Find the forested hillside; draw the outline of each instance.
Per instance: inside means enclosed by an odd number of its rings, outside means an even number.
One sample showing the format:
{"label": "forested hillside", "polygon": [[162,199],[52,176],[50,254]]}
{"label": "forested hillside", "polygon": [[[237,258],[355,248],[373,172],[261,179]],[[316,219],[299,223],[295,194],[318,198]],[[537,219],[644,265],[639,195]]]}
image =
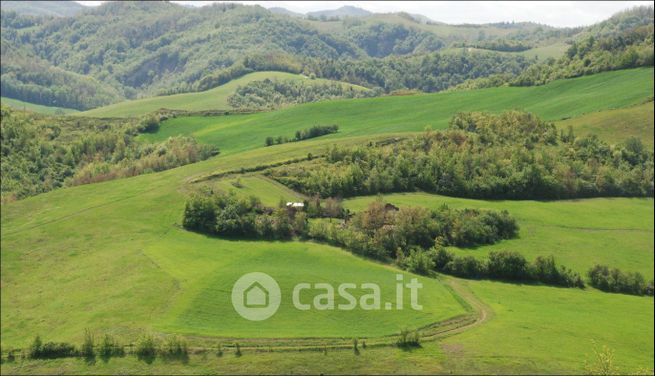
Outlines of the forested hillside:
{"label": "forested hillside", "polygon": [[[210,89],[252,71],[276,70],[340,80],[388,91],[407,88],[428,91],[439,91],[467,80],[503,73],[517,75],[533,62],[522,56],[492,53],[438,53],[454,43],[494,45],[496,38],[504,37],[512,45],[531,46],[563,40],[577,33],[579,29],[558,29],[532,24],[499,24],[476,26],[452,26],[420,22],[408,15],[373,15],[364,17],[323,20],[300,18],[272,12],[261,7],[232,4],[217,4],[200,8],[191,8],[163,2],[113,2],[81,12],[72,17],[41,17],[20,15],[3,6],[2,15],[2,88],[5,96],[34,103],[85,110],[131,98]],[[58,91],[51,90],[52,84],[57,84]]]}
{"label": "forested hillside", "polygon": [[[607,20],[588,28],[577,36],[570,44],[564,56],[558,59],[549,59],[545,62],[533,65],[518,75],[513,77],[509,74],[484,78],[467,82],[460,87],[464,88],[476,88],[505,85],[524,86],[541,85],[556,79],[576,77],[605,71],[648,66],[653,66],[654,57],[653,52],[654,24],[653,7],[640,7],[619,13]],[[512,45],[505,40],[506,48],[522,49],[522,45]]]}
{"label": "forested hillside", "polygon": [[[258,6],[222,4],[193,8],[160,2],[111,2],[82,12],[72,17],[39,17],[20,15],[2,7],[2,88],[4,96],[37,104],[87,110],[123,100],[158,95],[207,90],[254,71],[276,70],[343,81],[389,92],[401,89],[416,89],[427,92],[441,91],[465,83],[464,87],[496,86],[511,81],[512,85],[535,85],[559,78],[573,77],[606,70],[653,65],[653,24],[652,7],[641,7],[621,13],[602,23],[586,28],[557,28],[529,23],[503,23],[483,25],[450,25],[418,20],[409,14],[363,15],[357,17],[303,18],[271,11]],[[528,58],[530,50],[567,43],[571,46],[561,59],[542,61]]]}

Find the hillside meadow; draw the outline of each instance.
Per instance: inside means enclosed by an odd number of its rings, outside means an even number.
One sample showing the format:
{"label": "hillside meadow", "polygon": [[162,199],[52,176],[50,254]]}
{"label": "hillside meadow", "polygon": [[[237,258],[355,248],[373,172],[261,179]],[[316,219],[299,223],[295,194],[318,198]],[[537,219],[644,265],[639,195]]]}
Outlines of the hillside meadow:
{"label": "hillside meadow", "polygon": [[[157,96],[134,100],[130,100],[78,113],[79,116],[100,117],[134,117],[146,114],[162,109],[190,111],[226,110],[232,109],[227,100],[240,86],[244,86],[251,82],[268,79],[273,80],[290,80],[305,81],[309,83],[324,83],[333,81],[322,79],[311,80],[307,77],[302,75],[283,72],[267,71],[250,73],[209,90],[204,91],[162,96]],[[358,90],[368,90],[360,86],[342,83]]]}
{"label": "hillside meadow", "polygon": [[560,121],[555,124],[562,129],[567,129],[569,126],[573,128],[575,134],[583,136],[594,134],[604,141],[612,144],[621,142],[631,137],[640,138],[641,142],[652,150],[654,145],[654,103],[651,99],[649,102],[628,107],[594,112],[577,117]]}
{"label": "hillside meadow", "polygon": [[[212,353],[192,354],[187,364],[159,360],[150,365],[129,356],[89,365],[78,359],[2,363],[2,373],[358,373],[534,373],[548,370],[554,373],[586,373],[585,363],[593,361],[595,347],[607,346],[614,351],[618,373],[653,373],[653,298],[604,293],[591,288],[580,289],[413,276],[390,265],[359,258],[339,248],[305,241],[272,242],[211,237],[182,230],[181,221],[186,197],[200,185],[257,196],[270,206],[282,200],[300,200],[302,196],[258,174],[241,174],[240,171],[323,153],[330,144],[358,144],[422,131],[427,125],[440,130],[457,111],[525,109],[551,121],[638,105],[653,94],[653,68],[613,72],[554,82],[540,87],[483,89],[478,91],[340,101],[300,105],[275,112],[211,117],[181,117],[164,122],[157,133],[141,136],[146,141],[162,140],[181,133],[221,147],[221,155],[201,162],[153,174],[62,189],[1,205],[2,349],[25,348],[38,333],[46,340],[82,343],[84,328],[113,335],[128,344],[144,333],[184,335],[191,345],[219,343],[229,337],[246,340],[322,338],[371,338],[396,333],[404,327],[417,328],[467,313],[466,299],[481,300],[484,321],[447,338],[406,351],[392,347],[368,348],[355,355],[352,350],[331,350],[327,352],[247,352],[236,358],[230,349],[221,358]],[[494,248],[522,252],[528,259],[553,253],[559,262],[583,273],[596,261],[653,277],[653,222],[653,200],[624,198],[559,201],[495,201],[462,199],[419,193],[384,195],[384,199],[397,205],[436,207],[443,203],[459,208],[506,209],[519,221],[520,237],[475,249],[452,249],[457,253],[481,257]],[[396,274],[419,278],[424,285],[424,311],[298,311],[285,303],[273,319],[253,324],[238,317],[228,302],[231,285],[242,274],[257,270],[275,275],[284,291],[297,282],[378,282],[382,288],[382,302],[390,301]],[[334,135],[263,148],[265,136],[290,135],[315,124],[339,124],[340,132]],[[353,210],[360,210],[375,197],[358,197],[344,203]],[[457,292],[447,287],[452,282],[463,286]]]}
{"label": "hillside meadow", "polygon": [[571,79],[555,81],[543,86],[525,87],[505,87],[456,92],[347,100],[339,100],[299,105],[277,111],[252,114],[208,117],[180,117],[164,121],[157,133],[143,135],[144,140],[155,142],[177,135],[192,136],[201,142],[218,146],[223,154],[236,153],[263,146],[266,137],[293,136],[296,131],[316,125],[338,124],[339,132],[324,138],[332,139],[395,132],[422,132],[425,128],[444,129],[455,112],[480,111],[499,112],[510,109],[517,109],[532,112],[544,119],[553,121],[607,109],[619,108],[642,103],[648,98],[653,96],[653,68],[644,68],[611,72]]}
{"label": "hillside meadow", "polygon": [[[520,227],[519,236],[515,239],[504,240],[496,244],[464,249],[451,248],[458,254],[484,258],[490,251],[509,250],[522,253],[529,261],[539,256],[554,255],[558,262],[583,274],[596,263],[608,265],[624,270],[638,271],[648,278],[652,278],[654,261],[653,222],[643,220],[655,216],[653,198],[602,198],[550,201],[482,200],[457,198],[423,193],[402,193],[381,196],[384,200],[398,206],[420,206],[435,209],[444,204],[457,208],[474,208],[492,210],[507,210],[517,221]],[[362,210],[378,196],[347,199],[344,206],[352,210]]]}
{"label": "hillside meadow", "polygon": [[26,102],[19,100],[6,97],[0,97],[0,104],[5,105],[14,108],[14,109],[30,111],[42,114],[52,115],[56,115],[73,114],[78,112],[78,110],[67,108],[46,106],[32,103]]}

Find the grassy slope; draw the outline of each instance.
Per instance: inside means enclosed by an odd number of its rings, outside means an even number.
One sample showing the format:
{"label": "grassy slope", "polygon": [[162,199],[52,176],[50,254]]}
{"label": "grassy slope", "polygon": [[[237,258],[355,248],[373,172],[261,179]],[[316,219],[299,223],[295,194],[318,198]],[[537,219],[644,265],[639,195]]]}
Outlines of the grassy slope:
{"label": "grassy slope", "polygon": [[549,58],[554,58],[556,59],[560,57],[565,53],[569,46],[563,42],[555,42],[555,43],[543,46],[536,47],[523,51],[518,52],[496,51],[470,47],[460,47],[450,48],[444,51],[447,52],[460,52],[464,50],[506,54],[512,54],[521,55],[527,58],[532,58],[537,57],[541,62]]}
{"label": "grassy slope", "polygon": [[[455,249],[456,253],[482,257],[492,250],[511,250],[520,252],[530,259],[540,256],[555,255],[559,262],[580,272],[584,273],[596,263],[611,265],[627,271],[639,271],[649,279],[653,278],[654,247],[653,226],[654,205],[652,199],[624,198],[603,198],[544,202],[540,201],[492,201],[456,198],[423,193],[387,194],[384,199],[397,205],[406,206],[421,206],[435,208],[444,203],[456,208],[476,208],[496,210],[508,210],[517,220],[520,226],[519,237],[492,245],[479,247],[475,249]],[[361,210],[376,197],[361,197],[346,201],[346,206],[354,210]]]}
{"label": "grassy slope", "polygon": [[595,134],[601,139],[611,143],[618,143],[623,141],[630,137],[637,137],[647,146],[652,150],[654,141],[654,105],[652,100],[650,102],[626,108],[601,111],[588,114],[578,117],[557,122],[557,125],[561,128],[566,130],[569,125],[573,128],[576,135],[586,135]]}
{"label": "grassy slope", "polygon": [[480,372],[509,373],[549,373],[553,374],[588,373],[585,369],[585,363],[595,363],[595,351],[606,345],[615,352],[615,373],[653,374],[653,299],[649,297],[638,297],[542,286],[524,286],[486,281],[469,281],[468,285],[478,297],[489,305],[494,312],[495,318],[477,328],[444,340],[443,347],[447,361],[445,367],[456,373],[476,374]]}
{"label": "grassy slope", "polygon": [[213,185],[216,189],[226,192],[233,191],[244,196],[256,196],[261,200],[264,205],[275,207],[278,205],[281,199],[286,202],[293,201],[295,202],[304,200],[303,195],[290,189],[285,186],[265,177],[261,175],[241,176],[217,180]]}
{"label": "grassy slope", "polygon": [[86,326],[109,331],[133,339],[140,329],[236,336],[341,336],[390,334],[405,326],[420,326],[461,313],[463,309],[437,281],[425,280],[425,310],[419,314],[409,310],[376,312],[374,320],[366,320],[367,314],[360,310],[345,312],[299,312],[284,305],[273,319],[254,324],[239,318],[229,305],[229,291],[234,280],[244,272],[267,271],[277,277],[287,294],[291,283],[303,282],[380,281],[384,303],[395,285],[395,270],[359,259],[334,247],[300,242],[259,242],[217,239],[186,232],[179,227],[184,204],[183,192],[186,180],[197,173],[220,169],[229,169],[236,165],[247,167],[266,161],[275,161],[306,154],[301,143],[282,147],[277,155],[267,150],[256,150],[246,154],[218,158],[161,173],[55,191],[2,206],[2,346],[24,346],[38,332],[54,340],[77,340]]}
{"label": "grassy slope", "polygon": [[[127,101],[106,106],[79,113],[81,116],[104,117],[128,117],[146,114],[162,108],[180,110],[192,111],[215,110],[228,110],[232,107],[227,103],[227,99],[239,86],[243,86],[253,81],[268,79],[280,79],[307,80],[311,82],[327,82],[328,80],[319,79],[312,81],[305,77],[300,75],[282,72],[265,71],[251,73],[209,90],[201,92],[177,94],[173,95],[152,97]],[[364,88],[354,85],[350,85],[363,90]]]}
{"label": "grassy slope", "polygon": [[191,135],[202,142],[217,145],[223,153],[233,153],[261,147],[267,136],[293,136],[296,130],[304,129],[316,124],[339,124],[339,133],[325,137],[336,138],[392,132],[421,131],[427,126],[437,129],[445,128],[453,114],[462,111],[490,111],[497,112],[508,109],[521,109],[533,112],[548,120],[556,120],[605,109],[618,108],[640,103],[653,94],[653,68],[603,73],[574,79],[556,81],[544,86],[519,88],[513,87],[494,88],[481,90],[423,95],[334,101],[301,105],[278,111],[257,114],[210,117],[181,117],[164,122],[159,132],[144,136],[148,140],[159,141],[178,134]]}
{"label": "grassy slope", "polygon": [[1,97],[0,101],[2,105],[6,105],[13,108],[21,110],[26,110],[39,113],[46,114],[50,114],[50,115],[59,113],[62,114],[68,114],[77,113],[78,110],[66,108],[45,106],[22,101],[15,99],[5,97]]}
{"label": "grassy slope", "polygon": [[[80,340],[85,327],[112,332],[124,338],[132,338],[140,329],[153,330],[171,329],[186,332],[227,330],[222,320],[236,325],[229,311],[215,303],[222,293],[214,284],[230,277],[220,275],[242,265],[282,270],[290,277],[330,278],[336,265],[353,280],[360,274],[380,277],[394,275],[392,270],[355,258],[334,248],[304,243],[272,243],[219,240],[185,232],[176,225],[180,221],[183,195],[189,179],[210,172],[232,170],[306,155],[308,151],[322,150],[335,139],[331,137],[259,149],[236,155],[223,155],[204,162],[156,174],[50,192],[2,207],[2,346],[25,346],[36,332],[54,340]],[[653,366],[653,299],[579,290],[469,281],[471,289],[494,309],[493,319],[479,327],[439,343],[426,344],[422,349],[410,352],[387,349],[366,350],[357,358],[351,352],[262,354],[220,358],[193,356],[188,365],[157,362],[149,366],[128,357],[89,367],[77,360],[30,362],[21,371],[37,372],[180,372],[346,373],[350,372],[431,373],[453,370],[461,372],[584,372],[584,360],[590,355],[592,338],[615,349],[619,365],[625,373]],[[281,329],[293,336],[301,332],[303,323],[325,336],[338,331],[377,331],[424,318],[403,316],[379,318],[353,326],[354,317],[340,317],[345,324],[327,321],[319,329],[313,321],[322,321],[320,315],[291,321],[283,308]],[[591,200],[588,208],[576,210],[564,206],[542,211],[544,222],[557,218],[569,219],[591,209],[588,219],[618,228],[643,221],[642,210],[629,205],[614,207],[622,213],[597,213]],[[431,291],[443,307],[432,312],[434,317],[447,313],[452,306],[437,284]],[[361,120],[364,137],[339,141],[361,142],[369,138],[373,124]],[[244,179],[244,186],[255,191],[265,188],[265,184]],[[292,269],[280,259],[268,257],[273,251],[291,259]],[[623,105],[611,98],[595,107]],[[630,239],[617,234],[611,244],[623,243]],[[641,96],[624,90],[628,102]],[[3,374],[21,370],[3,364]],[[565,101],[560,103],[563,113],[573,112]],[[611,78],[607,86],[596,81],[597,87],[614,88]],[[352,110],[350,102],[342,102],[345,111]],[[371,115],[360,109],[359,119]],[[402,114],[418,112],[418,106]],[[211,312],[206,321],[197,319]],[[617,256],[625,248],[615,247]],[[652,199],[649,215],[652,219]]]}
{"label": "grassy slope", "polygon": [[530,374],[547,373],[556,374],[585,373],[585,363],[594,363],[594,349],[606,345],[614,350],[616,371],[623,373],[653,373],[653,299],[578,290],[536,286],[524,286],[484,281],[465,281],[470,289],[493,309],[493,318],[483,325],[439,342],[424,343],[420,349],[405,351],[393,348],[371,348],[364,350],[356,357],[351,350],[330,351],[325,355],[319,352],[260,353],[254,354],[244,350],[243,357],[236,357],[230,352],[219,358],[212,354],[191,356],[188,364],[158,360],[149,365],[132,357],[112,359],[107,363],[99,361],[92,367],[77,359],[20,362],[2,365],[3,373],[12,374],[80,374],[152,373],[157,374],[243,374],[263,373],[270,374],[379,374],[428,374],[445,373],[468,374],[491,373],[507,374],[516,373]]}

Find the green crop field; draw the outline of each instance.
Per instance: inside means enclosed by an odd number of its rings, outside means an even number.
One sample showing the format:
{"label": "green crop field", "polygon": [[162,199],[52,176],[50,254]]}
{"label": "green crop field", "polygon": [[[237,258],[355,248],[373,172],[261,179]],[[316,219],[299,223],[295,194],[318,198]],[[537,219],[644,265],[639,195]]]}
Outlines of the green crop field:
{"label": "green crop field", "polygon": [[[253,81],[258,81],[266,79],[293,80],[306,80],[310,82],[329,82],[329,80],[321,79],[312,80],[300,75],[282,72],[263,71],[251,73],[239,78],[230,81],[220,86],[206,91],[151,97],[135,100],[131,100],[102,107],[79,113],[80,116],[101,117],[133,117],[149,113],[163,108],[174,110],[194,111],[217,110],[228,110],[232,107],[227,103],[227,98],[234,93],[239,86],[243,86]],[[365,88],[343,83],[360,90],[366,90]]]}
{"label": "green crop field", "polygon": [[[315,336],[323,340],[358,337],[369,339],[398,332],[402,327],[417,328],[468,313],[465,302],[479,301],[477,322],[445,338],[408,351],[387,347],[370,347],[355,356],[352,350],[260,352],[245,347],[243,356],[235,357],[231,348],[220,358],[212,354],[192,354],[187,364],[158,360],[149,365],[130,356],[89,365],[80,360],[22,361],[2,365],[3,373],[113,373],[127,372],[166,373],[378,373],[382,371],[400,373],[532,373],[536,372],[585,373],[585,362],[593,360],[595,346],[608,346],[615,351],[616,365],[621,372],[642,372],[653,368],[653,298],[604,293],[588,287],[583,290],[483,281],[418,277],[425,286],[421,296],[422,311],[298,311],[285,302],[273,318],[257,323],[242,320],[228,302],[232,283],[245,272],[264,271],[277,278],[284,292],[297,282],[378,282],[382,289],[382,303],[391,300],[397,274],[410,275],[392,266],[361,258],[329,245],[299,241],[277,242],[219,238],[192,233],[180,228],[185,199],[199,177],[230,172],[229,176],[203,182],[221,190],[257,196],[267,205],[303,196],[257,174],[238,174],[240,170],[322,153],[332,143],[352,144],[421,130],[426,126],[443,129],[452,113],[465,110],[498,111],[515,108],[531,110],[549,120],[612,112],[607,110],[641,103],[653,94],[652,69],[637,69],[559,81],[541,87],[488,89],[470,92],[340,101],[303,105],[268,113],[211,117],[181,117],[164,122],[159,132],[142,138],[155,141],[180,133],[220,146],[222,154],[208,160],[158,173],[58,190],[2,205],[2,348],[25,348],[38,333],[46,340],[81,343],[86,327],[97,333],[111,333],[127,344],[144,333],[185,335],[191,344],[215,344],[229,337],[259,342],[273,337],[292,342]],[[454,249],[456,253],[481,256],[495,249],[515,250],[529,257],[554,254],[559,262],[584,273],[596,261],[653,277],[653,200],[625,198],[558,201],[493,201],[461,199],[418,193],[387,195],[384,199],[399,205],[434,207],[444,202],[459,208],[507,209],[517,220],[521,230],[518,238],[474,249]],[[265,136],[286,135],[315,124],[339,124],[337,135],[263,148]],[[347,199],[346,207],[361,210],[373,197]]]}
{"label": "green crop field", "polygon": [[610,143],[616,143],[621,142],[630,137],[638,137],[644,144],[653,149],[654,136],[654,105],[652,99],[650,102],[626,108],[601,111],[591,113],[578,117],[557,122],[557,125],[562,129],[566,129],[569,125],[573,128],[576,135],[586,135],[595,134],[600,138]]}
{"label": "green crop field", "polygon": [[5,97],[1,97],[0,102],[4,105],[17,109],[30,111],[38,113],[54,115],[72,114],[78,112],[77,110],[68,108],[54,107],[47,106],[35,104],[14,99]]}
{"label": "green crop field", "polygon": [[217,145],[223,153],[235,153],[263,146],[266,137],[286,136],[292,138],[296,130],[305,129],[317,124],[339,124],[339,132],[326,138],[339,138],[393,132],[412,132],[421,131],[428,127],[435,129],[444,129],[453,114],[463,111],[485,111],[498,112],[509,109],[520,109],[533,112],[547,120],[557,120],[606,109],[618,108],[640,103],[653,95],[653,68],[603,73],[574,79],[556,81],[543,86],[529,87],[504,87],[471,91],[442,93],[421,95],[333,101],[300,105],[278,111],[245,115],[237,115],[210,117],[181,117],[165,121],[157,133],[144,135],[144,139],[151,141],[160,141],[175,135],[191,135],[201,142]]}

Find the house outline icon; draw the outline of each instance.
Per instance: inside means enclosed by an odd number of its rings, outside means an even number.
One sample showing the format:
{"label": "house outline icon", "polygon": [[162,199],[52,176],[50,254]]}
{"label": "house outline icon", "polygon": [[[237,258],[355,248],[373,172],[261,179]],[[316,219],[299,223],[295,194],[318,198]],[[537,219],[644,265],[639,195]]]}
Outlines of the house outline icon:
{"label": "house outline icon", "polygon": [[260,282],[256,281],[243,291],[243,302],[245,307],[250,308],[263,308],[268,307],[269,303],[269,292]]}

